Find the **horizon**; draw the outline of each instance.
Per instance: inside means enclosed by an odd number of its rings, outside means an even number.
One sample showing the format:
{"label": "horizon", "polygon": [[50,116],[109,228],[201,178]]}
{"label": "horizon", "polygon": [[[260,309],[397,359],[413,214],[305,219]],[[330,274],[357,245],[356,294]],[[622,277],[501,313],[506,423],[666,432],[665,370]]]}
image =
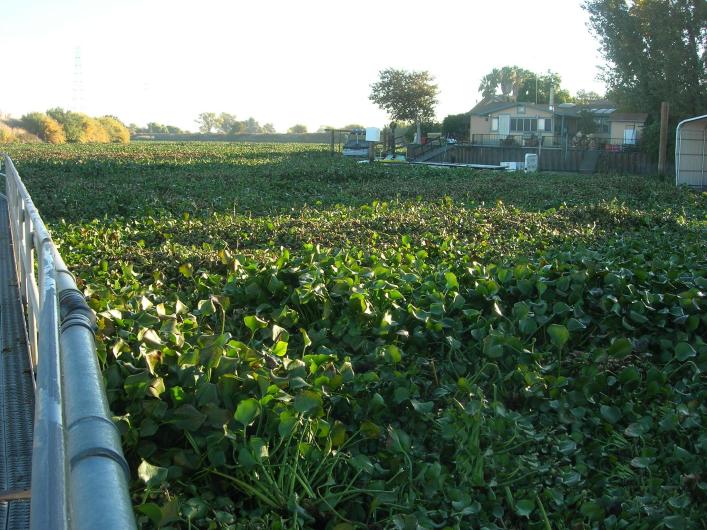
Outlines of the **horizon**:
{"label": "horizon", "polygon": [[[372,2],[358,3],[356,9],[334,8],[321,0],[295,5],[277,0],[242,6],[218,0],[196,10],[185,2],[127,0],[98,6],[86,0],[69,0],[57,6],[48,0],[27,2],[11,0],[4,18],[6,30],[0,36],[0,52],[6,60],[5,66],[20,83],[4,84],[0,110],[14,117],[59,106],[94,116],[113,114],[126,124],[156,122],[196,132],[196,118],[201,112],[232,113],[241,121],[251,117],[263,124],[271,122],[279,133],[300,122],[312,133],[323,126],[340,127],[350,123],[381,127],[390,120],[368,98],[371,84],[377,80],[379,71],[388,67],[429,71],[440,88],[436,115],[439,122],[447,115],[468,112],[481,98],[477,90],[482,77],[493,69],[512,64],[540,74],[553,71],[562,77],[562,87],[574,94],[581,89],[605,93],[605,86],[595,78],[602,63],[597,42],[586,27],[588,17],[578,1],[546,0],[541,6],[513,0],[502,6],[452,2],[432,11],[424,2],[391,2],[382,8]],[[414,28],[420,22],[422,12],[426,26],[416,38]]]}

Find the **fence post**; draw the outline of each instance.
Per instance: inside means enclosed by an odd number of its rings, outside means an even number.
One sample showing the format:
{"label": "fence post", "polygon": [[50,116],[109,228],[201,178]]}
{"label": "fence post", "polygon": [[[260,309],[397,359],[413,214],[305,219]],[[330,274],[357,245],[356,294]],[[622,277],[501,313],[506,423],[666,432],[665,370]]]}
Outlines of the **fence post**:
{"label": "fence post", "polygon": [[667,134],[669,114],[669,103],[665,101],[661,103],[661,117],[660,130],[658,171],[660,175],[664,175],[667,152]]}

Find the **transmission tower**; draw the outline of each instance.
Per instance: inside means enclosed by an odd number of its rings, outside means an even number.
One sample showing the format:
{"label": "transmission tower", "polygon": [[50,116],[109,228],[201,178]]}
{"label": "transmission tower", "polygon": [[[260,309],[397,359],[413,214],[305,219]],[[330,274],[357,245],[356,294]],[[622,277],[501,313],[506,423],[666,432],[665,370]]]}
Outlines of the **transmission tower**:
{"label": "transmission tower", "polygon": [[72,110],[76,112],[82,112],[84,109],[85,103],[83,83],[83,77],[81,55],[81,51],[80,47],[75,48],[74,65],[73,87],[72,96]]}

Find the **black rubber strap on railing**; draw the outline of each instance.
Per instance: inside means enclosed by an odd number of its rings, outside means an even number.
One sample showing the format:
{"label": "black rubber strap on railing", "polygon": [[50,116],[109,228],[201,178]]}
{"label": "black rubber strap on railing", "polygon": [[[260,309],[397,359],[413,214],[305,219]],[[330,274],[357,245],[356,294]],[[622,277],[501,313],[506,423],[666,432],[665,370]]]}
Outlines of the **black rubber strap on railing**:
{"label": "black rubber strap on railing", "polygon": [[77,326],[83,327],[93,334],[95,334],[96,328],[95,322],[93,322],[84,314],[74,314],[63,320],[61,324],[61,334],[67,330],[72,327]]}
{"label": "black rubber strap on railing", "polygon": [[59,301],[60,315],[62,323],[62,331],[74,325],[81,325],[87,328],[93,333],[97,330],[96,319],[94,312],[88,305],[84,297],[80,291],[72,289],[68,289],[61,292],[59,296]]}
{"label": "black rubber strap on railing", "polygon": [[[78,453],[72,456],[70,460],[71,469],[81,460],[95,456],[100,456],[109,458],[117,462],[123,470],[128,481],[129,481],[131,476],[129,466],[124,456],[114,450],[102,445],[96,445],[81,449]],[[79,418],[67,427],[66,431],[70,436],[73,429],[85,423],[97,422],[112,429],[119,440],[120,436],[120,431],[113,421],[101,416],[92,415]]]}
{"label": "black rubber strap on railing", "polygon": [[72,470],[77,464],[83,460],[94,457],[103,457],[108,458],[118,463],[125,474],[127,480],[130,481],[130,471],[127,463],[124,457],[115,451],[104,447],[91,447],[83,450],[71,458],[70,465]]}

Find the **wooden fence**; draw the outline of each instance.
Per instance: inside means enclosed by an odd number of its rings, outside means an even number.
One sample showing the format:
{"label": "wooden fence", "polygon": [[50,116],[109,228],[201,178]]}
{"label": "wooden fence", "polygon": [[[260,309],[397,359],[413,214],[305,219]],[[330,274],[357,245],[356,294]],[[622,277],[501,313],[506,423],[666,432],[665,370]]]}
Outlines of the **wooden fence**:
{"label": "wooden fence", "polygon": [[[467,164],[498,165],[507,161],[523,162],[527,153],[539,154],[539,170],[544,171],[579,172],[581,163],[590,151],[585,149],[561,149],[545,148],[539,150],[536,148],[466,145],[450,145],[447,151],[427,161],[436,162]],[[648,175],[657,174],[657,162],[651,160],[647,153],[639,151],[600,151],[595,171],[601,173]],[[409,145],[408,150],[408,159],[413,161],[418,154],[423,152],[423,146]],[[672,168],[666,166],[666,173],[670,173]]]}
{"label": "wooden fence", "polygon": [[[597,172],[604,173],[628,174],[643,175],[654,175],[658,174],[658,167],[657,160],[653,162],[646,153],[635,151],[633,152],[602,152],[597,167]],[[666,163],[665,174],[674,174],[675,170],[674,163]]]}
{"label": "wooden fence", "polygon": [[160,133],[136,133],[131,136],[131,140],[136,141],[155,141],[164,142],[171,141],[184,142],[188,141],[209,142],[243,142],[266,143],[310,143],[329,144],[331,136],[330,133],[271,133],[250,134],[246,133],[230,135],[211,133],[206,134],[202,133],[184,133],[180,134]]}

